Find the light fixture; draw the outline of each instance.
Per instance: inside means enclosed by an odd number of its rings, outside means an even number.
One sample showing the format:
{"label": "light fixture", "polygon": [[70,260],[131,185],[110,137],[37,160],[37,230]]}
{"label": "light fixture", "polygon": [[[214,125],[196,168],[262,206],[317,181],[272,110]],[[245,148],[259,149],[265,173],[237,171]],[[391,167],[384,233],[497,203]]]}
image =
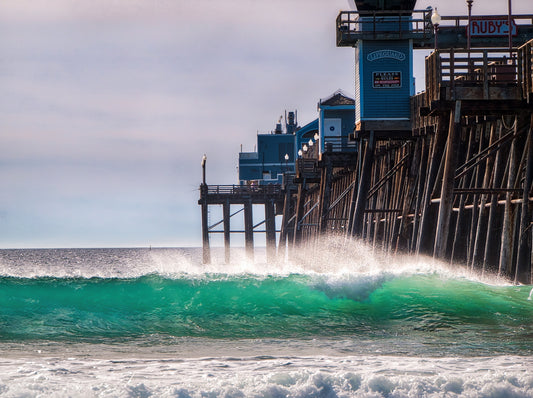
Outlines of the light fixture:
{"label": "light fixture", "polygon": [[305,143],[303,146],[303,151],[306,152],[307,152],[308,148],[308,147]]}
{"label": "light fixture", "polygon": [[441,22],[442,18],[438,12],[436,7],[433,11],[431,18],[431,21],[433,25],[437,25],[438,26]]}
{"label": "light fixture", "polygon": [[315,141],[319,140],[320,137],[318,133],[315,133],[314,137]]}
{"label": "light fixture", "polygon": [[301,149],[298,151],[298,156],[300,156],[301,157],[303,153]]}
{"label": "light fixture", "polygon": [[206,163],[207,157],[205,153],[202,158],[201,167],[202,165],[202,182],[205,187],[206,184]]}
{"label": "light fixture", "polygon": [[287,154],[286,153],[284,157],[285,161],[288,161],[289,159],[289,155]]}
{"label": "light fixture", "polygon": [[311,138],[308,143],[310,148],[311,147],[313,146],[313,142]]}
{"label": "light fixture", "polygon": [[435,35],[435,50],[439,49],[438,48],[438,28],[442,19],[438,12],[436,7],[433,11],[431,18],[431,21],[434,27]]}

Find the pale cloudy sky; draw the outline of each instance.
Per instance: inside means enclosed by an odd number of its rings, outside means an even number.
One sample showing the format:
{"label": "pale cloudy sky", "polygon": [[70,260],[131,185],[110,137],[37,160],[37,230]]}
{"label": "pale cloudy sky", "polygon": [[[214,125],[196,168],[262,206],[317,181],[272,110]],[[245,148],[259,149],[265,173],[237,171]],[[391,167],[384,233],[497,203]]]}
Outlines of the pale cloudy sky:
{"label": "pale cloudy sky", "polygon": [[[241,143],[245,150],[252,151],[257,133],[270,131],[282,111],[297,109],[299,122],[303,125],[316,117],[316,101],[340,88],[349,93],[353,93],[353,49],[335,47],[335,19],[339,11],[349,9],[347,0],[227,0],[2,0],[0,7],[0,159],[0,248],[19,247],[179,246],[200,244],[200,212],[197,202],[201,174],[200,161],[204,152],[208,154],[208,183],[237,183],[237,159]],[[418,0],[417,9],[436,6],[442,15],[466,13],[465,0]],[[507,0],[474,0],[474,14],[507,13]],[[533,13],[532,0],[512,0],[515,13]],[[416,56],[418,85],[422,85],[423,55]]]}

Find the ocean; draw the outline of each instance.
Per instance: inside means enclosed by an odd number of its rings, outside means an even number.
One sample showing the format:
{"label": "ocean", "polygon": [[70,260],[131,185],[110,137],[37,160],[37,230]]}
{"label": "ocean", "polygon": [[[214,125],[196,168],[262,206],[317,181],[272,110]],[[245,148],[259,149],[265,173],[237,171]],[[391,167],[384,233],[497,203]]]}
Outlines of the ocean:
{"label": "ocean", "polygon": [[200,248],[77,249],[24,249],[0,250],[0,397],[386,397],[533,397],[533,291],[531,286],[516,286],[500,279],[475,275],[460,267],[453,268],[430,259],[382,255],[359,243],[328,242],[320,247],[304,250],[295,259],[270,264],[259,254],[253,262],[235,251],[231,264],[223,264],[223,253],[215,251],[213,264],[202,265]]}

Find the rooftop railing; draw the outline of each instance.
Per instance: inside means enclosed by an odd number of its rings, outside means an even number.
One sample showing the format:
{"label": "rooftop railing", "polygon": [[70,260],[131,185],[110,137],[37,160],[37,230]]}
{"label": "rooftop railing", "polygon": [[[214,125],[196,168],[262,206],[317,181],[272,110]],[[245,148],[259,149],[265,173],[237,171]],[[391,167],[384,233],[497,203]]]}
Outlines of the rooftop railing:
{"label": "rooftop railing", "polygon": [[433,26],[431,23],[431,8],[426,10],[404,11],[374,11],[370,12],[348,11],[342,11],[338,16],[336,21],[337,31],[337,41],[338,45],[349,44],[355,39],[376,39],[384,37],[391,39],[411,38],[415,37],[430,38],[433,36]]}
{"label": "rooftop railing", "polygon": [[430,100],[440,100],[445,95],[447,99],[455,99],[457,89],[461,87],[467,87],[471,89],[477,87],[484,93],[482,99],[487,99],[490,87],[507,87],[519,85],[517,54],[516,50],[502,49],[478,50],[451,50],[439,50],[432,53],[426,60],[426,88]]}

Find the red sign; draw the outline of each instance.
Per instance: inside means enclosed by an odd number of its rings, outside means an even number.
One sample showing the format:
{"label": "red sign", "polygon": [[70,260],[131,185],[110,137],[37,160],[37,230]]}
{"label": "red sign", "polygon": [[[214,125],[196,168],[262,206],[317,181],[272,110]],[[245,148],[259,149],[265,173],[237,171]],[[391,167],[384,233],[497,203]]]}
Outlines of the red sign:
{"label": "red sign", "polygon": [[[470,37],[495,36],[509,36],[508,19],[501,18],[497,19],[488,17],[486,18],[472,18],[470,25]],[[513,36],[517,35],[517,26],[514,20],[511,20],[511,33]]]}
{"label": "red sign", "polygon": [[392,71],[394,72],[373,72],[373,88],[401,88],[401,72]]}

